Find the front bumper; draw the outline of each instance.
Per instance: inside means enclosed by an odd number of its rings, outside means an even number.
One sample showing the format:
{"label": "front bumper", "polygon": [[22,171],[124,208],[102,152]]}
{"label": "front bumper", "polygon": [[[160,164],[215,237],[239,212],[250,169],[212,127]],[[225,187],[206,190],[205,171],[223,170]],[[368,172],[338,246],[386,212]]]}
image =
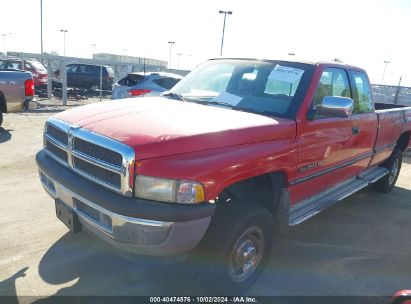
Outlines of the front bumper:
{"label": "front bumper", "polygon": [[63,203],[73,212],[77,215],[83,229],[88,231],[117,248],[126,252],[147,255],[171,255],[187,251],[195,247],[203,237],[209,225],[215,206],[208,204],[197,206],[184,206],[146,201],[122,196],[98,186],[57,163],[46,155],[45,151],[40,151],[36,157],[40,173],[40,179],[44,188],[54,200],[58,200]]}

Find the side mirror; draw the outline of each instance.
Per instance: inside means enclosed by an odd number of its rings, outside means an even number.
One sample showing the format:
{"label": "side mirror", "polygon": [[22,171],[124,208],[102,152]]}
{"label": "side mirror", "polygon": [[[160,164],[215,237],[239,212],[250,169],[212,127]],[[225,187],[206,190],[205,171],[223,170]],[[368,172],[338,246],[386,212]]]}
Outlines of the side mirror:
{"label": "side mirror", "polygon": [[323,99],[322,104],[316,107],[316,112],[321,115],[329,117],[335,117],[346,118],[351,116],[353,111],[354,105],[354,101],[350,98],[345,97],[329,96],[325,96]]}

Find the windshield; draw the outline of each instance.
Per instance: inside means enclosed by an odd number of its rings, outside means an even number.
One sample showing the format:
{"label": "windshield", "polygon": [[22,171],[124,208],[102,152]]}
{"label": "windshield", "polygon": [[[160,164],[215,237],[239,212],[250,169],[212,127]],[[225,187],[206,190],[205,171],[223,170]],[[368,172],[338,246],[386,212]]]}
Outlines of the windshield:
{"label": "windshield", "polygon": [[207,61],[181,80],[170,92],[178,95],[187,101],[227,107],[237,110],[241,110],[261,114],[284,117],[289,117],[301,100],[302,92],[307,86],[303,85],[310,76],[313,68],[309,65],[300,63],[247,60],[222,59]]}
{"label": "windshield", "polygon": [[43,64],[37,61],[29,61],[30,64],[38,71],[40,71],[47,72],[47,71]]}
{"label": "windshield", "polygon": [[22,69],[22,62],[20,61],[2,60],[0,60],[0,69]]}

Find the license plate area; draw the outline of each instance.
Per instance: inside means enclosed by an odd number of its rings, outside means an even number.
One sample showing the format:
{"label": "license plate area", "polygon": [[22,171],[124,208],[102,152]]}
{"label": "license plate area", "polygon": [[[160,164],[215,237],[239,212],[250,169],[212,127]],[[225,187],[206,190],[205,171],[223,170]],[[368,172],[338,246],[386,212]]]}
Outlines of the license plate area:
{"label": "license plate area", "polygon": [[68,207],[61,201],[58,199],[55,201],[56,215],[58,219],[59,219],[69,228],[72,233],[76,233],[80,231],[81,231],[81,223],[79,222],[77,214],[76,214]]}

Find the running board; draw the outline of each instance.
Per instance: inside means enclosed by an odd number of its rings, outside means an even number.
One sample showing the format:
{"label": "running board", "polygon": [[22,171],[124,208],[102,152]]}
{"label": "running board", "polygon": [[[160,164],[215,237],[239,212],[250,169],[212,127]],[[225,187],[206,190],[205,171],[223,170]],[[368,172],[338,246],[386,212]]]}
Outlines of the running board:
{"label": "running board", "polygon": [[373,183],[377,181],[389,173],[389,171],[388,169],[383,167],[378,166],[364,172],[358,176],[358,178],[366,181],[369,183]]}
{"label": "running board", "polygon": [[319,194],[301,202],[297,203],[290,207],[289,220],[289,225],[294,226],[299,224],[319,213],[325,209],[337,203],[345,198],[366,187],[370,184],[373,183],[389,173],[388,169],[381,167],[375,167],[366,171],[359,176]]}

